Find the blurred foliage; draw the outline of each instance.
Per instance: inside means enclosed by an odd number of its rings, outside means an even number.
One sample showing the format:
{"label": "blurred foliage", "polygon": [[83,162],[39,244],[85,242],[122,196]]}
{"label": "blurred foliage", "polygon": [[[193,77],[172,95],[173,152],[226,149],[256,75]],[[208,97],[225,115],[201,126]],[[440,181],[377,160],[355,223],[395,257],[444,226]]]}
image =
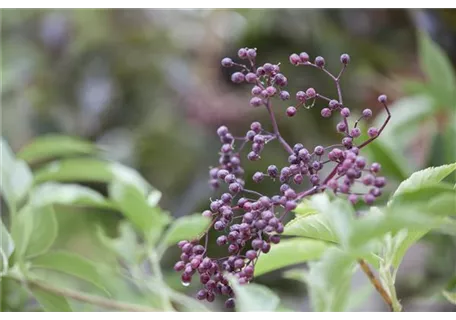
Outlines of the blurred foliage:
{"label": "blurred foliage", "polygon": [[[177,217],[204,210],[212,193],[207,186],[207,168],[216,163],[219,144],[214,134],[217,125],[226,124],[237,134],[243,135],[252,120],[267,124],[266,113],[248,108],[248,89],[231,85],[227,71],[220,68],[219,61],[225,56],[235,56],[238,46],[258,47],[259,62],[282,62],[281,68],[289,80],[289,91],[293,93],[311,86],[328,96],[336,96],[334,85],[317,71],[293,67],[287,62],[290,52],[306,51],[312,56],[323,55],[331,71],[337,72],[339,55],[348,52],[352,61],[342,81],[344,100],[354,112],[371,107],[378,116],[372,121],[377,125],[384,120],[384,111],[377,107],[376,96],[385,92],[390,99],[393,117],[382,138],[366,148],[372,158],[381,159],[390,181],[390,191],[413,172],[422,168],[453,162],[456,158],[456,124],[454,90],[454,69],[450,64],[456,62],[456,30],[454,10],[159,10],[1,10],[1,84],[2,132],[20,159],[28,162],[39,182],[56,179],[55,167],[48,160],[60,159],[60,171],[68,167],[66,177],[58,182],[80,182],[99,193],[91,198],[97,209],[75,208],[59,204],[69,215],[56,215],[60,231],[56,242],[60,249],[68,249],[96,260],[107,261],[106,249],[92,236],[98,224],[113,237],[122,218],[120,214],[99,214],[112,211],[112,203],[96,200],[114,193],[107,186],[110,173],[102,169],[104,161],[115,161],[135,168],[163,194],[161,206]],[[419,281],[411,280],[402,284],[404,292],[412,298],[426,295],[431,283],[452,283],[447,274],[456,272],[455,242],[448,237],[431,233],[425,239],[433,246]],[[335,123],[321,118],[318,106],[289,120],[283,115],[287,103],[276,103],[275,108],[282,133],[290,143],[300,142],[311,147],[333,141]],[[61,133],[86,139],[96,143],[98,149],[94,150],[91,145],[74,141],[72,153],[67,150],[69,143],[55,135],[49,135],[36,150],[45,150],[32,161],[30,144],[37,136]],[[258,280],[278,288],[286,295],[295,294],[277,271]],[[261,166],[286,163],[279,145],[266,149]],[[177,257],[177,251],[170,249],[163,258],[163,264],[169,268]],[[86,156],[97,152],[97,159],[86,163],[72,161],[74,155]],[[19,176],[29,176],[26,168],[20,161],[14,167]],[[173,272],[165,272],[163,276],[183,290]],[[16,199],[25,202],[23,189],[13,186]],[[245,173],[252,174],[259,168],[248,163]],[[259,191],[267,193],[273,187],[265,183]],[[2,196],[2,220],[7,204]],[[440,48],[431,43],[431,38],[439,43]]]}

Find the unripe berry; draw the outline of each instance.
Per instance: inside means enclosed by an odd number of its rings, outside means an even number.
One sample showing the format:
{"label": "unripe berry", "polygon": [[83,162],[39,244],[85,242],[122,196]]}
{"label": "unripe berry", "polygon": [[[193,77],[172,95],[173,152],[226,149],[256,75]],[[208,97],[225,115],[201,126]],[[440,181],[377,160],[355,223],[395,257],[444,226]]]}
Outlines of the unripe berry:
{"label": "unripe berry", "polygon": [[370,118],[372,115],[372,111],[369,109],[364,109],[362,113],[362,116],[365,118]]}
{"label": "unripe berry", "polygon": [[357,157],[355,161],[356,166],[360,169],[364,169],[364,168],[366,164],[366,160],[362,157]]}
{"label": "unripe berry", "polygon": [[323,68],[325,65],[325,61],[323,57],[319,56],[315,58],[315,65],[318,67]]}
{"label": "unripe berry", "polygon": [[353,145],[353,139],[350,137],[346,137],[342,139],[342,143],[345,148],[350,149]]}
{"label": "unripe berry", "polygon": [[337,131],[341,133],[345,132],[346,128],[346,126],[344,122],[339,122],[336,127]]}
{"label": "unripe berry", "polygon": [[332,113],[330,109],[328,108],[324,108],[321,110],[321,114],[324,118],[328,118],[330,117]]}
{"label": "unripe berry", "polygon": [[300,59],[302,63],[305,63],[309,61],[309,55],[305,52],[301,52],[299,55]]}
{"label": "unripe berry", "polygon": [[274,83],[277,85],[282,87],[287,85],[287,79],[284,75],[279,73],[280,74],[277,74],[274,78]]}
{"label": "unripe berry", "polygon": [[294,210],[297,206],[296,202],[294,201],[287,201],[285,204],[285,210],[290,211]]}
{"label": "unripe berry", "polygon": [[208,210],[204,210],[206,211],[203,211],[202,216],[208,218],[212,217],[212,212]]}
{"label": "unripe berry", "polygon": [[262,89],[258,86],[254,86],[251,91],[251,94],[255,96],[260,95],[260,94],[262,91]]}
{"label": "unripe berry", "polygon": [[348,200],[354,205],[356,204],[358,200],[358,196],[354,194],[350,194],[352,195],[349,195]]}
{"label": "unripe berry", "polygon": [[340,59],[341,63],[345,65],[349,64],[350,60],[350,56],[347,54],[342,54],[340,57]]}
{"label": "unripe berry", "polygon": [[244,81],[245,77],[243,73],[239,72],[236,72],[232,74],[231,79],[233,83],[242,83]]}
{"label": "unripe berry", "polygon": [[263,66],[263,68],[266,74],[269,74],[274,71],[274,69],[273,65],[269,63],[265,63]]}
{"label": "unripe berry", "polygon": [[341,113],[342,116],[346,118],[350,116],[350,109],[345,107],[345,108],[342,109],[340,113]]}
{"label": "unripe berry", "polygon": [[262,90],[260,94],[260,97],[267,98],[268,96],[268,91],[266,90]]}
{"label": "unripe berry", "polygon": [[381,167],[382,166],[378,163],[372,163],[372,164],[370,168],[371,172],[376,173],[378,173],[380,171]]}
{"label": "unripe berry", "polygon": [[231,58],[225,57],[227,58],[222,59],[221,64],[224,67],[229,67],[233,66],[233,62]]}
{"label": "unripe berry", "polygon": [[262,67],[258,67],[256,73],[258,77],[264,76],[266,73],[265,69]]}
{"label": "unripe berry", "polygon": [[257,97],[252,97],[250,101],[250,105],[254,107],[258,107],[262,105],[263,104],[263,100],[261,98]]}
{"label": "unripe berry", "polygon": [[248,49],[247,51],[247,55],[250,59],[254,59],[257,55],[256,49]]}
{"label": "unripe berry", "polygon": [[302,184],[303,180],[303,176],[301,174],[298,174],[294,175],[293,179],[294,183],[296,183],[298,185]]}
{"label": "unripe berry", "polygon": [[305,147],[302,145],[304,144],[298,143],[294,145],[293,148],[293,152],[296,154],[298,154],[300,150],[301,150]]}
{"label": "unripe berry", "polygon": [[271,86],[270,86],[266,88],[267,93],[269,97],[271,97],[275,95],[277,91],[277,89],[275,87]]}
{"label": "unripe berry", "polygon": [[385,95],[381,95],[378,97],[378,101],[383,104],[385,104],[387,101],[387,96]]}
{"label": "unripe berry", "polygon": [[377,177],[376,179],[375,177],[374,185],[379,188],[381,188],[385,186],[386,184],[386,179],[383,177]]}
{"label": "unripe berry", "polygon": [[252,122],[250,126],[250,129],[254,131],[254,132],[258,134],[261,131],[262,127],[260,122]]}
{"label": "unripe berry", "polygon": [[260,158],[259,154],[253,151],[252,151],[250,152],[249,152],[247,156],[248,160],[253,161],[259,160]]}
{"label": "unripe berry", "polygon": [[295,107],[293,106],[291,106],[287,108],[286,112],[287,116],[292,117],[296,114],[297,111]]}
{"label": "unripe berry", "polygon": [[178,261],[174,266],[174,270],[179,272],[180,271],[184,270],[185,266],[185,262],[181,261]]}
{"label": "unripe berry", "polygon": [[375,201],[375,197],[371,194],[365,194],[363,198],[365,203],[368,205],[372,205],[374,202]]}
{"label": "unripe berry", "polygon": [[333,99],[334,100],[330,100],[329,104],[328,102],[328,107],[332,110],[333,110],[339,107],[339,103],[338,101]]}
{"label": "unripe berry", "polygon": [[229,185],[229,189],[231,193],[236,193],[240,192],[242,188],[240,184],[236,182],[237,183],[232,183]]}
{"label": "unripe berry", "polygon": [[225,136],[228,132],[228,128],[225,126],[220,126],[217,130],[217,134],[220,138],[221,137]]}
{"label": "unripe berry", "polygon": [[294,65],[298,65],[301,61],[300,56],[295,53],[294,53],[290,55],[289,59],[290,63]]}
{"label": "unripe berry", "polygon": [[318,185],[320,181],[320,180],[318,176],[318,175],[315,174],[311,176],[310,181],[312,185]]}
{"label": "unripe berry", "polygon": [[378,134],[378,129],[374,127],[372,127],[368,129],[368,133],[367,131],[369,137],[372,138],[377,136]]}
{"label": "unripe berry", "polygon": [[315,97],[316,96],[316,92],[314,88],[308,88],[306,91],[306,93],[307,97],[311,99]]}
{"label": "unripe berry", "polygon": [[224,306],[225,304],[225,307],[229,309],[233,309],[235,306],[235,302],[234,298],[230,298],[226,300]]}
{"label": "unripe berry", "polygon": [[244,48],[242,48],[238,50],[238,57],[242,59],[246,59],[247,57],[247,50]]}
{"label": "unripe berry", "polygon": [[267,170],[268,174],[271,178],[273,178],[277,177],[278,173],[278,168],[274,165],[270,165]]}
{"label": "unripe berry", "polygon": [[287,100],[291,99],[290,98],[290,96],[289,92],[285,91],[281,91],[280,94],[280,99],[284,101]]}

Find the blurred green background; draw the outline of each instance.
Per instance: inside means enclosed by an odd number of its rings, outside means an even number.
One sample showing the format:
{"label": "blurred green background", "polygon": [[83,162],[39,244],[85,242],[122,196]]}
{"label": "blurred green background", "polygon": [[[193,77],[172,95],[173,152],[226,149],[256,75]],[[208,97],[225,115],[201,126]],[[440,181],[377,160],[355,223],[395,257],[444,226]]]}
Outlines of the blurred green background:
{"label": "blurred green background", "polygon": [[[257,120],[268,126],[267,112],[248,107],[250,86],[234,86],[229,80],[230,70],[222,70],[220,60],[226,56],[235,57],[238,47],[258,48],[258,62],[282,62],[281,70],[288,78],[291,95],[310,86],[327,96],[336,97],[334,84],[318,70],[294,67],[288,63],[289,53],[305,51],[312,57],[319,55],[325,57],[328,69],[337,74],[340,68],[339,57],[341,53],[349,53],[352,61],[342,79],[345,104],[357,111],[371,107],[378,123],[386,116],[375,100],[380,93],[386,93],[393,104],[391,108],[401,110],[398,123],[392,118],[392,126],[406,126],[409,130],[400,136],[386,133],[382,147],[389,151],[367,150],[371,156],[384,156],[385,173],[392,189],[411,172],[427,166],[455,161],[454,135],[456,130],[455,100],[441,99],[439,95],[426,90],[424,73],[420,63],[418,33],[424,31],[442,48],[452,63],[456,63],[456,10],[280,10],[246,9],[240,10],[1,10],[1,82],[2,134],[16,152],[40,134],[60,133],[82,137],[94,141],[106,150],[106,157],[136,168],[155,187],[164,194],[160,205],[177,217],[204,210],[212,193],[207,184],[207,169],[218,161],[219,142],[214,132],[219,125],[226,124],[235,134],[243,135],[252,121]],[[406,257],[398,291],[406,310],[451,310],[449,306],[428,296],[430,288],[452,282],[455,286],[456,244],[451,237],[431,234]],[[285,117],[286,102],[276,101],[274,105],[283,136],[292,144],[300,142],[309,147],[334,143],[336,122],[320,118],[320,107],[301,111],[292,120]],[[84,236],[93,225],[100,223],[114,230],[119,217],[87,213],[62,217],[60,245],[95,259],[105,259],[90,238]],[[298,309],[306,309],[304,287],[290,286],[277,272],[257,280],[275,288]],[[278,144],[270,144],[260,163],[246,164],[247,175],[265,169],[270,163],[285,164],[286,158]],[[373,297],[361,310],[382,310],[381,301]],[[164,261],[171,266],[179,254],[171,250]],[[408,123],[428,108],[435,110]],[[260,188],[267,193],[274,186],[266,185]],[[170,281],[178,281],[171,271]]]}

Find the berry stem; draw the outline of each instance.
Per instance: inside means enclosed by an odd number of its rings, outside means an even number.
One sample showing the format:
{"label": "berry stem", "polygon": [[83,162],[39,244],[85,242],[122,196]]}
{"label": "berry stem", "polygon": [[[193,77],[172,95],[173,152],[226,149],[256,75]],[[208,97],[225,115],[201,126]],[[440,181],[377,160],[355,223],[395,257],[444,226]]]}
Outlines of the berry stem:
{"label": "berry stem", "polygon": [[360,149],[364,147],[373,141],[378,137],[379,137],[381,133],[384,129],[388,123],[391,117],[391,114],[387,105],[385,104],[387,103],[382,103],[387,113],[387,117],[386,119],[379,130],[377,135],[367,140],[357,147]]}
{"label": "berry stem", "polygon": [[271,102],[269,98],[265,105],[268,111],[273,128],[274,133],[277,138],[282,145],[289,154],[293,154],[293,151],[289,144],[283,139],[279,131],[278,125],[274,114],[271,106]]}

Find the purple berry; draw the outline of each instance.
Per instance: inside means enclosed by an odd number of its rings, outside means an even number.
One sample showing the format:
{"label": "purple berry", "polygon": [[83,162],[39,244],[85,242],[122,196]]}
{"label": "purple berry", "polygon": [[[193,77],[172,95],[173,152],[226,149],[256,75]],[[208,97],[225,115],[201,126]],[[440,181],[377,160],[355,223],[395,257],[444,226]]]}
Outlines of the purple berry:
{"label": "purple berry", "polygon": [[248,48],[247,53],[248,58],[253,59],[257,56],[257,54],[256,49],[249,49]]}
{"label": "purple berry", "polygon": [[374,127],[372,127],[368,129],[368,133],[367,131],[369,137],[372,138],[378,136],[378,129]]}
{"label": "purple berry", "polygon": [[311,99],[315,97],[316,96],[316,92],[314,88],[308,88],[306,91],[306,93],[307,97]]}
{"label": "purple berry", "polygon": [[356,204],[358,200],[358,196],[354,194],[350,194],[352,195],[349,195],[348,200],[354,205]]}
{"label": "purple berry", "polygon": [[301,102],[305,102],[306,100],[306,93],[303,91],[298,91],[296,94],[296,100]]}
{"label": "purple berry", "polygon": [[384,95],[380,95],[378,98],[378,101],[383,104],[385,104],[387,101],[387,96],[383,94]]}
{"label": "purple berry", "polygon": [[263,68],[266,74],[269,74],[273,72],[274,70],[274,69],[273,65],[269,63],[265,63],[263,66]]}
{"label": "purple berry", "polygon": [[254,182],[258,183],[262,181],[264,176],[262,172],[256,172],[253,176],[252,178]]}
{"label": "purple berry", "polygon": [[252,83],[250,84],[256,83],[257,79],[257,75],[254,73],[250,73],[252,72],[245,74],[245,81],[248,83]]}
{"label": "purple berry", "polygon": [[262,127],[260,122],[252,122],[250,126],[250,129],[256,133],[257,134],[261,132]]}
{"label": "purple berry", "polygon": [[222,59],[221,64],[224,67],[229,67],[233,66],[233,62],[231,58],[225,57],[227,58]]}
{"label": "purple berry", "polygon": [[285,91],[281,91],[279,97],[280,95],[280,99],[284,101],[287,100],[291,99],[290,98],[290,96],[289,92]]}
{"label": "purple berry", "polygon": [[324,154],[325,150],[323,146],[316,146],[314,150],[314,153],[319,156],[322,156]]}
{"label": "purple berry", "polygon": [[339,102],[336,100],[331,100],[328,104],[329,109],[334,110],[338,108],[339,106]]}
{"label": "purple berry", "polygon": [[298,65],[301,61],[300,56],[298,54],[294,53],[290,55],[289,59],[290,63],[294,65]]}
{"label": "purple berry", "polygon": [[262,67],[258,67],[256,73],[258,77],[264,76],[266,73],[265,69]]}
{"label": "purple berry", "polygon": [[294,106],[291,106],[287,108],[286,113],[288,117],[292,117],[296,114],[297,110]]}
{"label": "purple berry", "polygon": [[350,135],[354,138],[356,138],[360,136],[361,134],[361,130],[358,128],[353,128],[350,133]]}
{"label": "purple berry", "polygon": [[299,55],[300,59],[302,63],[307,63],[309,60],[309,55],[305,52],[301,52]]}
{"label": "purple berry", "polygon": [[377,177],[376,179],[375,177],[374,185],[379,188],[381,188],[385,186],[386,184],[386,179],[383,177]]}
{"label": "purple berry", "polygon": [[369,109],[364,109],[362,112],[362,116],[365,118],[370,118],[372,115],[372,111]]}
{"label": "purple berry", "polygon": [[287,201],[285,204],[285,208],[287,211],[291,211],[295,209],[297,206],[296,202],[294,201]]}
{"label": "purple berry", "polygon": [[350,116],[350,109],[345,107],[345,108],[342,109],[340,113],[341,115],[342,116],[346,118]]}
{"label": "purple berry", "polygon": [[244,48],[242,48],[238,50],[238,57],[242,59],[246,59],[247,57],[247,50]]}
{"label": "purple berry", "polygon": [[236,73],[233,73],[231,77],[231,81],[234,83],[242,83],[244,81],[245,77],[243,73],[239,72],[234,72]]}
{"label": "purple berry", "polygon": [[375,201],[375,197],[371,194],[365,194],[363,198],[365,203],[368,205],[372,205],[374,202]]}
{"label": "purple berry", "polygon": [[277,89],[275,87],[271,86],[270,86],[266,88],[266,91],[269,97],[271,97],[275,95],[277,91]]}
{"label": "purple berry", "polygon": [[258,86],[254,86],[251,91],[251,94],[255,96],[260,95],[260,94],[262,91],[262,89]]}
{"label": "purple berry", "polygon": [[347,128],[344,122],[339,122],[336,127],[337,131],[341,133],[345,132],[346,128]]}
{"label": "purple berry", "polygon": [[226,300],[225,303],[225,307],[229,309],[233,309],[235,306],[235,302],[234,298],[230,298]]}
{"label": "purple berry", "polygon": [[250,105],[254,107],[258,107],[262,105],[263,104],[263,100],[261,98],[257,97],[252,97],[250,101]]}
{"label": "purple berry", "polygon": [[324,118],[328,118],[330,117],[332,113],[330,109],[328,108],[324,108],[321,110],[321,114]]}
{"label": "purple berry", "polygon": [[349,64],[350,60],[350,56],[347,54],[342,54],[340,57],[340,59],[341,63],[345,65]]}
{"label": "purple berry", "polygon": [[318,55],[315,59],[315,65],[318,67],[323,68],[325,65],[325,61],[323,57],[319,56]]}

